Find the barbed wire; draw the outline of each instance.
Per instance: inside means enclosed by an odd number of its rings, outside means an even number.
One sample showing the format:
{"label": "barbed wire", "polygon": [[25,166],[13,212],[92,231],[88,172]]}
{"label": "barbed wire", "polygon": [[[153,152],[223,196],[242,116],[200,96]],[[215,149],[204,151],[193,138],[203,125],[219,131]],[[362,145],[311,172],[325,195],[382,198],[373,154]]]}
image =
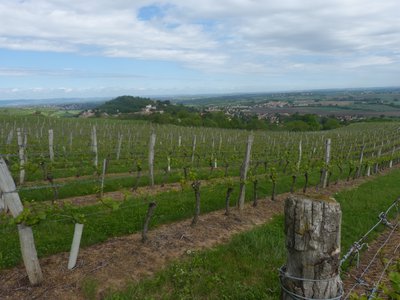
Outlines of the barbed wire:
{"label": "barbed wire", "polygon": [[359,240],[354,243],[353,244],[348,251],[342,258],[340,262],[340,266],[342,266],[344,262],[348,259],[354,254],[359,255],[360,250],[366,246],[368,245],[364,242],[366,239],[380,224],[388,225],[391,223],[387,220],[387,216],[392,209],[399,204],[400,200],[400,196],[389,206],[385,212],[381,212],[378,217],[379,221],[372,226]]}
{"label": "barbed wire", "polygon": [[363,281],[362,279],[364,275],[368,272],[370,267],[371,267],[374,262],[376,258],[380,252],[386,245],[389,241],[393,234],[400,224],[398,221],[394,227],[393,225],[393,227],[385,241],[384,241],[375,253],[371,260],[370,260],[368,264],[364,269],[360,276],[357,276],[357,280],[355,284],[353,284],[353,285],[347,293],[344,299],[344,300],[348,299],[354,289],[360,285]]}
{"label": "barbed wire", "polygon": [[393,253],[392,257],[389,260],[385,265],[385,266],[379,277],[377,282],[374,285],[369,296],[368,295],[368,300],[375,298],[375,294],[378,293],[378,288],[387,270],[392,263],[396,254],[397,250],[400,248],[400,244],[398,244],[394,250]]}

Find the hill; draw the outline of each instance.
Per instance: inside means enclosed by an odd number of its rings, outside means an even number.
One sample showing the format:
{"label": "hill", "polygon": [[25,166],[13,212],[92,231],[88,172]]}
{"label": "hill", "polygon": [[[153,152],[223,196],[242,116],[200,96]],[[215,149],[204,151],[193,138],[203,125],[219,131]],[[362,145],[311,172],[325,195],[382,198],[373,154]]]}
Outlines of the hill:
{"label": "hill", "polygon": [[126,96],[120,96],[116,98],[106,102],[103,104],[97,107],[97,111],[104,112],[109,114],[126,113],[131,113],[138,112],[144,109],[148,105],[155,105],[155,101],[151,100],[150,98],[146,98],[130,96],[124,95]]}

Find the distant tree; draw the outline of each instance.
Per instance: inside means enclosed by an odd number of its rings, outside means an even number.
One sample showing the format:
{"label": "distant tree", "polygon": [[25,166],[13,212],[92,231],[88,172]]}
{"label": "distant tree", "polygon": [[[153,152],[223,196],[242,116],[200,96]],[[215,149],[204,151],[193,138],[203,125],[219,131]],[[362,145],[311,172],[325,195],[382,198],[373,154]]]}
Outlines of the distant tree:
{"label": "distant tree", "polygon": [[333,118],[326,118],[325,122],[323,122],[322,127],[323,130],[331,130],[337,128],[341,126],[340,122],[337,119]]}
{"label": "distant tree", "polygon": [[290,131],[307,131],[311,130],[308,124],[305,122],[301,120],[295,120],[297,121],[292,121],[288,122],[285,124],[285,128]]}

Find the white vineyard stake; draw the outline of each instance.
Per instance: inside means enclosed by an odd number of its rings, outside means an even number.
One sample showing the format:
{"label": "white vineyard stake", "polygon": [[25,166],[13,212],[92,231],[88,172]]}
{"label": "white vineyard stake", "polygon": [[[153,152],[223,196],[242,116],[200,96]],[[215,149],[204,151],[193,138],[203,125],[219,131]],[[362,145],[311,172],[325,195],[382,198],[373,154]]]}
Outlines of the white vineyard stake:
{"label": "white vineyard stake", "polygon": [[75,267],[79,251],[80,244],[84,225],[79,223],[75,223],[73,241],[71,247],[71,249],[68,264],[68,269],[70,270],[74,268]]}

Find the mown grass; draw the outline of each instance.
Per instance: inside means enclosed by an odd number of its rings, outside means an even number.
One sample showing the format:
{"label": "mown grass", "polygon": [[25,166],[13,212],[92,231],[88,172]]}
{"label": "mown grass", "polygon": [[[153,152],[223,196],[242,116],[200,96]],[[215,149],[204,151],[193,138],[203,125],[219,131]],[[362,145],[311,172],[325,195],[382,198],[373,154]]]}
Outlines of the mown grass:
{"label": "mown grass", "polygon": [[[210,250],[200,252],[189,256],[183,261],[174,263],[165,269],[159,272],[152,278],[143,280],[138,283],[131,283],[124,291],[110,291],[106,299],[111,300],[134,299],[279,299],[279,284],[276,270],[285,262],[285,252],[283,228],[283,216],[277,216],[269,223],[248,232],[236,235],[229,244],[219,246]],[[348,247],[369,229],[375,223],[380,212],[385,210],[400,194],[400,170],[396,170],[387,175],[375,179],[351,190],[341,192],[335,195],[336,199],[340,202],[343,214],[342,233],[342,253],[346,252]]]}

